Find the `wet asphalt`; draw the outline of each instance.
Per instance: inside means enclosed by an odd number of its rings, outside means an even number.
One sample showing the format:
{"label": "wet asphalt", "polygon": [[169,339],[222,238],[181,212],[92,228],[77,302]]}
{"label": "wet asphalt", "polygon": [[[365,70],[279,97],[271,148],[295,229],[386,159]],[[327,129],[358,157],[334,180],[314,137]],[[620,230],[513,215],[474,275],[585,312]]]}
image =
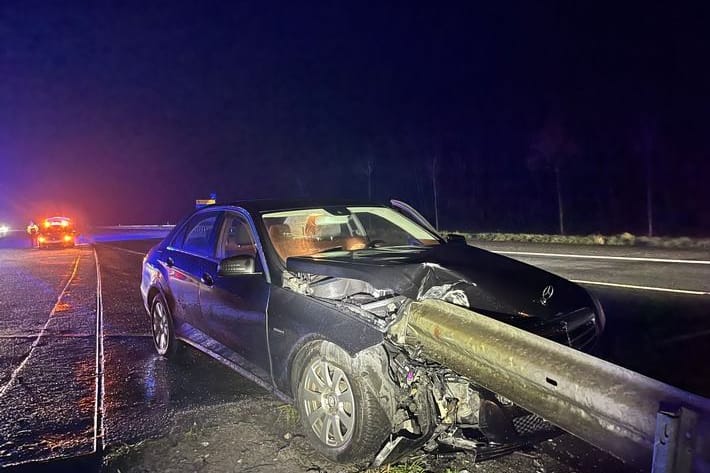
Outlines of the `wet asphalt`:
{"label": "wet asphalt", "polygon": [[[150,336],[150,329],[139,293],[141,254],[122,251],[100,244],[79,246],[69,249],[32,249],[22,237],[0,241],[0,466],[33,471],[38,468],[72,470],[98,467],[98,462],[91,460],[80,463],[62,460],[99,457],[102,452],[161,435],[167,430],[176,414],[232,401],[242,395],[267,396],[264,391],[227,368],[194,350],[182,350],[180,363],[170,363],[155,354]],[[97,316],[103,323],[103,360],[97,358]],[[97,303],[97,256],[101,274],[101,303]],[[154,241],[139,243],[144,252]]]}
{"label": "wet asphalt", "polygon": [[[169,363],[155,354],[150,336],[150,329],[138,290],[142,256],[157,240],[124,240],[96,239],[96,244],[69,249],[41,250],[27,248],[27,242],[18,235],[0,241],[0,467],[52,459],[55,466],[57,460],[88,456],[163,435],[179,413],[226,404],[241,396],[269,397],[266,392],[194,349],[182,350],[180,363]],[[602,358],[710,398],[710,371],[705,361],[710,353],[710,297],[588,286],[601,300],[607,312],[607,330],[598,352]],[[589,262],[538,258],[533,263],[572,278],[605,280],[620,274],[627,262],[605,263],[603,268],[589,266]],[[695,266],[687,276],[682,265],[673,267],[675,281],[709,280],[710,266],[703,266],[701,276]],[[643,278],[668,279],[668,269],[650,264],[642,268]],[[97,326],[103,333],[103,350],[97,359]],[[97,260],[101,278],[101,299],[97,299]]]}
{"label": "wet asphalt", "polygon": [[3,249],[0,258],[0,365],[0,465],[54,457],[66,453],[73,456],[92,453],[95,441],[96,387],[95,367],[96,349],[96,271],[91,247],[45,252],[21,249]]}
{"label": "wet asphalt", "polygon": [[[710,263],[685,263],[681,261],[710,262],[710,251],[698,249],[678,249],[498,243],[486,242],[477,245],[540,267],[570,279],[585,281],[580,283],[600,299],[607,317],[607,326],[596,354],[606,360],[705,397],[710,397],[710,365],[706,362],[710,357],[710,294],[690,294],[653,290],[599,285],[592,282],[686,291],[710,292]],[[574,258],[557,256],[530,256],[529,253],[549,253],[559,255],[584,255],[662,259],[667,261],[638,261]]]}

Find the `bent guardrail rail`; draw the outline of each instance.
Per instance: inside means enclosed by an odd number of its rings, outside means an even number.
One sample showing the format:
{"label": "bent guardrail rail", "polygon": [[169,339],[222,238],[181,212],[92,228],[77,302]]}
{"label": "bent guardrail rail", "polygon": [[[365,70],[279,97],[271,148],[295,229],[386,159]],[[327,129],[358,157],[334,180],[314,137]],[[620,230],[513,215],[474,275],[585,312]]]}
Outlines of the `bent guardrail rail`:
{"label": "bent guardrail rail", "polygon": [[390,328],[391,332],[406,337],[408,343],[419,345],[424,355],[452,369],[549,421],[564,430],[634,466],[659,473],[710,472],[710,400],[677,388],[463,308],[436,299],[412,303],[403,318]]}
{"label": "bent guardrail rail", "polygon": [[161,225],[163,224],[148,224],[144,225],[115,225],[99,226],[93,227],[94,229],[113,230],[170,230],[175,227],[175,225],[169,224]]}

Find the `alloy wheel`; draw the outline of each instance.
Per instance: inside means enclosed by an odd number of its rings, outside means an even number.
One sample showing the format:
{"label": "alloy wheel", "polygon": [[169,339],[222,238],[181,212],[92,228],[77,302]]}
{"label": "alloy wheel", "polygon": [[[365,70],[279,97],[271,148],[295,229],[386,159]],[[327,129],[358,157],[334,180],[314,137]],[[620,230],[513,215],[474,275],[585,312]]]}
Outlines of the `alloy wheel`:
{"label": "alloy wheel", "polygon": [[315,359],[306,369],[299,386],[299,394],[306,417],[307,423],[321,442],[329,447],[337,448],[346,444],[352,437],[355,424],[355,406],[353,390],[347,375],[341,368],[323,359]]}
{"label": "alloy wheel", "polygon": [[167,311],[162,301],[158,300],[154,303],[152,321],[153,336],[156,348],[161,355],[163,355],[167,352],[169,341],[169,330],[170,330]]}

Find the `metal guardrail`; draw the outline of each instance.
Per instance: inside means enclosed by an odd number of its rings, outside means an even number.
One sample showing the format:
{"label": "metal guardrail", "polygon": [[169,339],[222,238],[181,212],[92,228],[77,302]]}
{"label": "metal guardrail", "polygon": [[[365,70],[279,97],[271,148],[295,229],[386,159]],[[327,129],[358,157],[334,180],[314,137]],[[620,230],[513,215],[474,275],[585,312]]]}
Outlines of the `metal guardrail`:
{"label": "metal guardrail", "polygon": [[449,367],[591,444],[634,466],[658,473],[704,473],[710,471],[710,400],[690,393],[490,318],[438,300],[412,302],[405,317],[391,328],[412,343],[419,345],[424,355]]}
{"label": "metal guardrail", "polygon": [[94,229],[117,230],[167,230],[171,229],[175,227],[175,225],[171,225],[165,224],[167,225],[119,225],[103,226],[99,226],[93,227]]}

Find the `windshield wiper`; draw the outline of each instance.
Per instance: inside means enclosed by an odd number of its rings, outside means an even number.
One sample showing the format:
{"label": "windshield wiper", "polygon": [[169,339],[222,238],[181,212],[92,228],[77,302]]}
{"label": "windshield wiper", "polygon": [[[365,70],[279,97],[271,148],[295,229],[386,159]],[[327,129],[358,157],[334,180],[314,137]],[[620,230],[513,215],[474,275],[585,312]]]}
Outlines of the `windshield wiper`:
{"label": "windshield wiper", "polygon": [[343,247],[341,246],[335,246],[337,247],[333,247],[319,251],[312,254],[319,254],[323,253],[339,251],[343,251]]}

